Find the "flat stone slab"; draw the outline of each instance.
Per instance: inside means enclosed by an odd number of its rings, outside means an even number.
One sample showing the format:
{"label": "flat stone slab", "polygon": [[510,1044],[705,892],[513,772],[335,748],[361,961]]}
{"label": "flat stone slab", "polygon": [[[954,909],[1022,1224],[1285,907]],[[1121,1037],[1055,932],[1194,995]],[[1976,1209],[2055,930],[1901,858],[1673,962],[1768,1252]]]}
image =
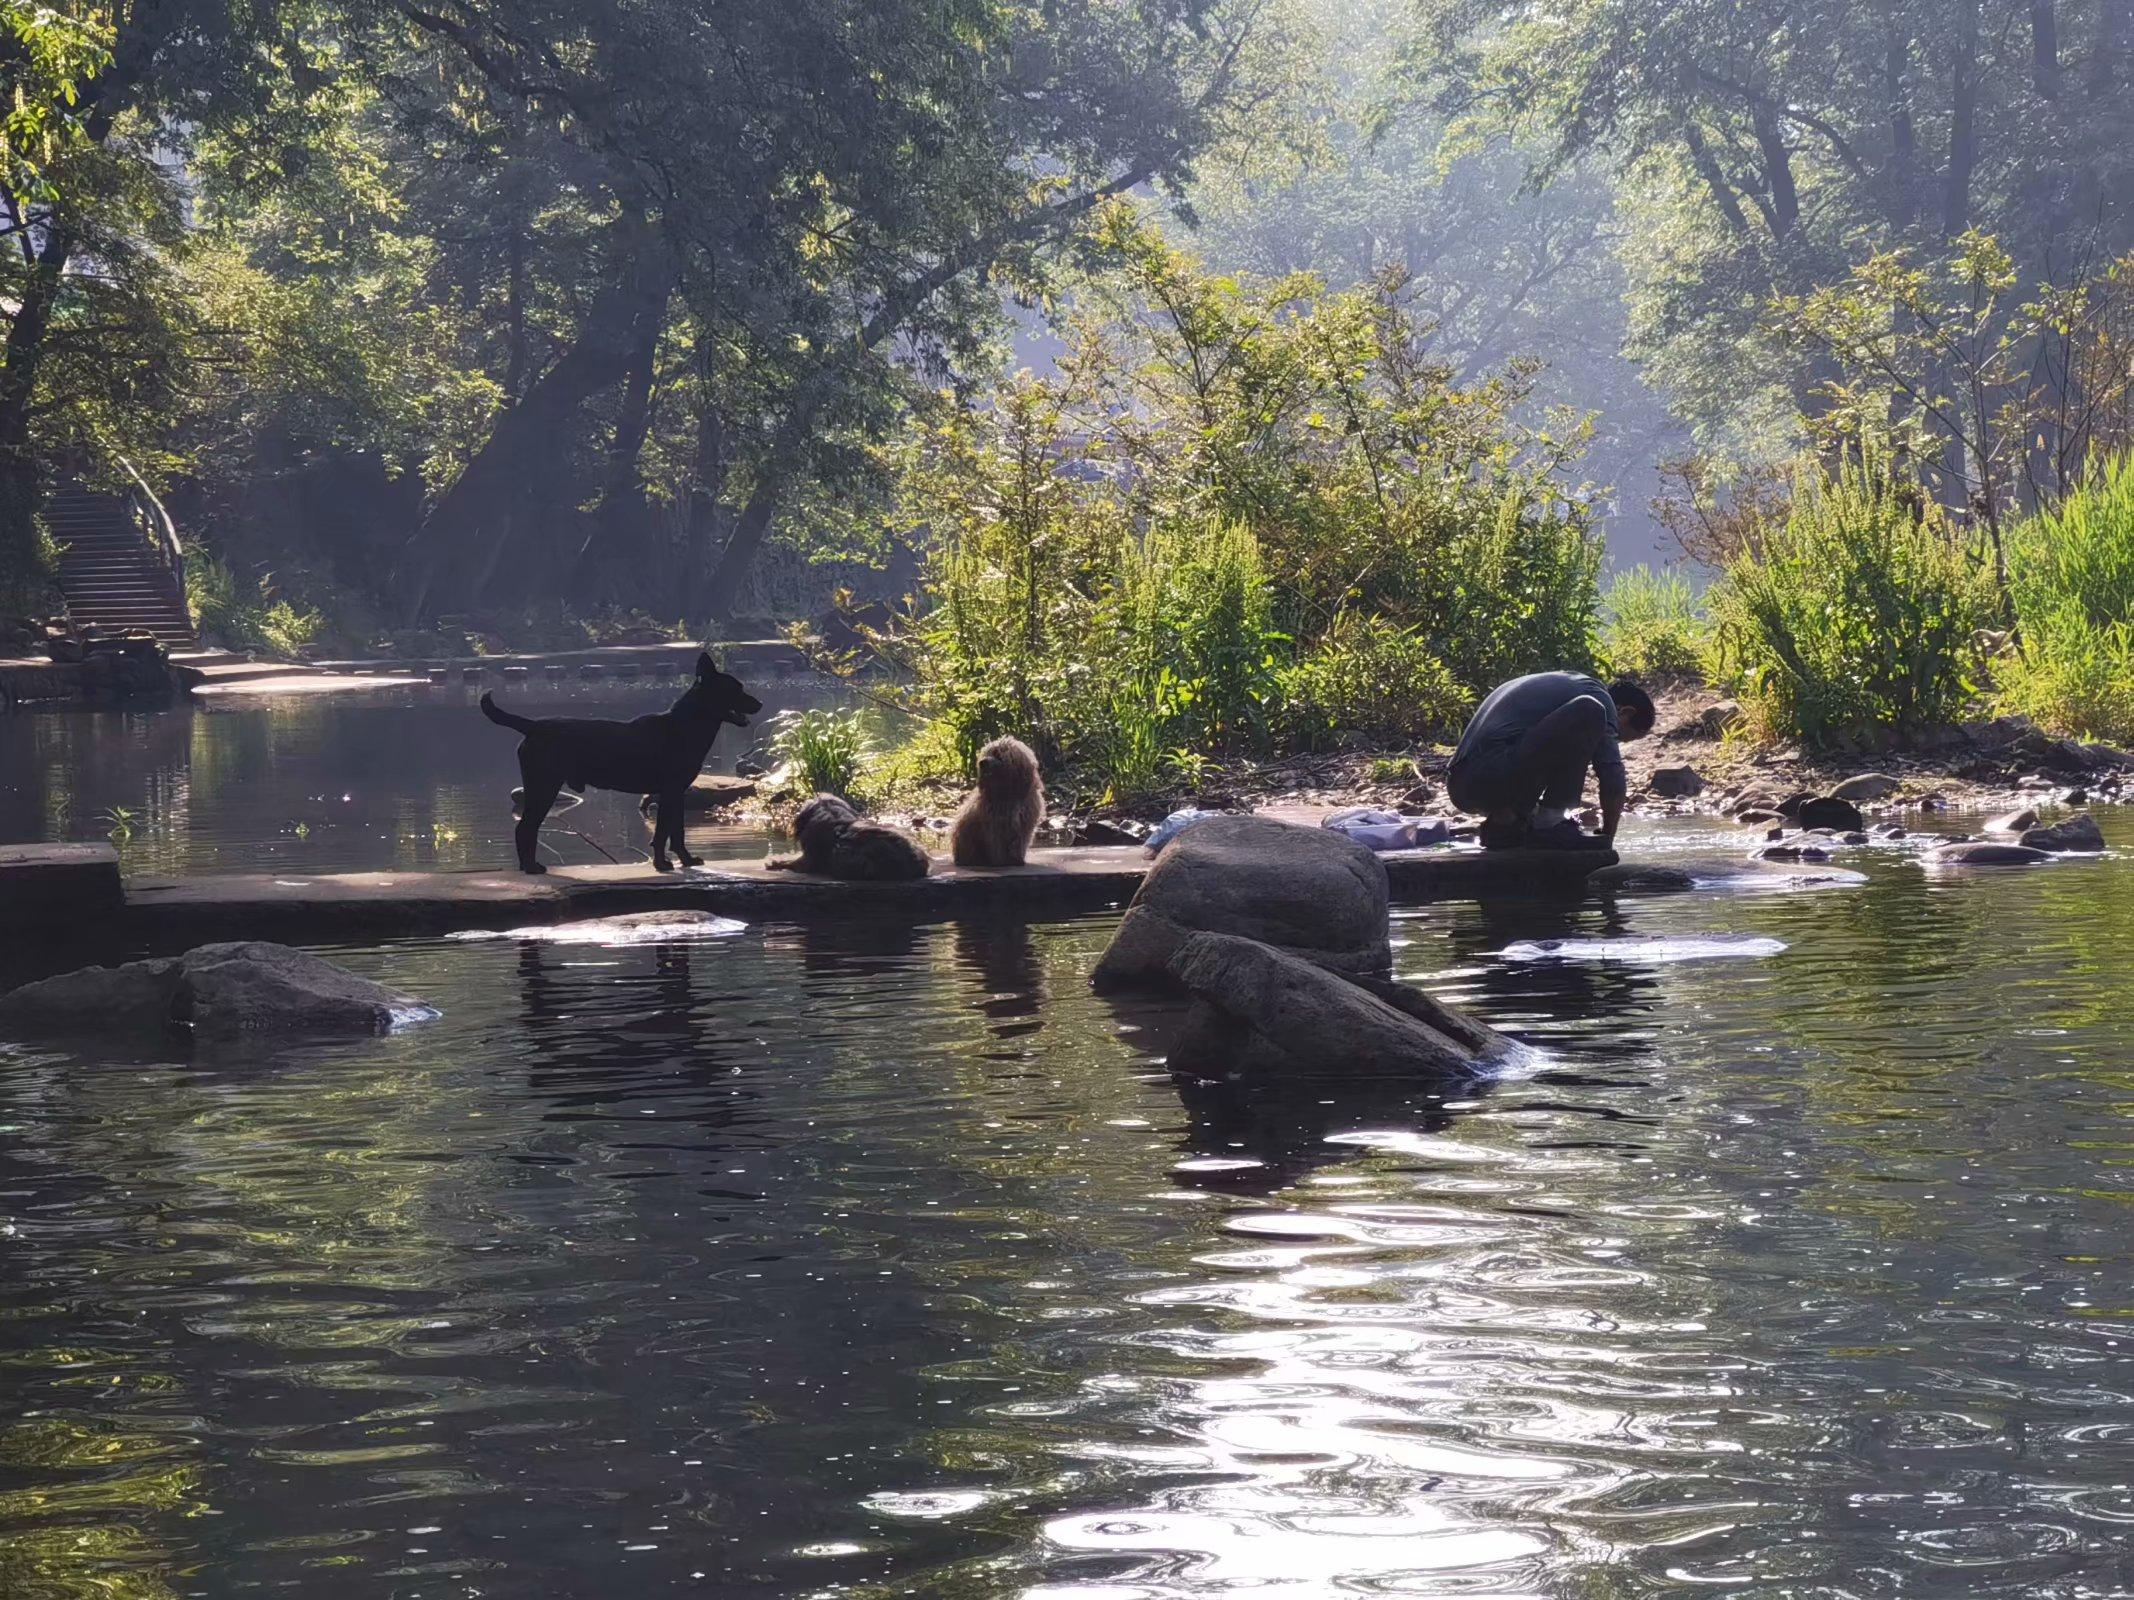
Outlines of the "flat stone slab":
{"label": "flat stone slab", "polygon": [[427,676],[341,676],[300,670],[272,675],[211,679],[195,684],[190,692],[197,699],[232,699],[345,693],[359,691],[428,686]]}
{"label": "flat stone slab", "polygon": [[57,926],[76,927],[93,918],[113,915],[121,911],[124,899],[116,849],[107,843],[0,844],[0,926],[7,928],[10,938],[32,936],[35,921],[42,920]]}
{"label": "flat stone slab", "polygon": [[[117,927],[141,941],[200,943],[227,936],[315,941],[345,934],[381,936],[531,925],[659,910],[696,910],[753,922],[806,921],[860,914],[886,914],[923,922],[999,907],[1055,914],[1122,904],[1134,896],[1150,860],[1138,846],[1041,849],[1024,868],[960,869],[938,856],[930,877],[910,882],[864,883],[769,871],[761,862],[719,863],[684,873],[660,874],[640,865],[565,867],[534,877],[507,871],[461,873],[251,874],[132,882]],[[1437,851],[1384,854],[1393,901],[1411,903],[1504,894],[1576,891],[1585,872],[1615,863],[1613,852]]]}

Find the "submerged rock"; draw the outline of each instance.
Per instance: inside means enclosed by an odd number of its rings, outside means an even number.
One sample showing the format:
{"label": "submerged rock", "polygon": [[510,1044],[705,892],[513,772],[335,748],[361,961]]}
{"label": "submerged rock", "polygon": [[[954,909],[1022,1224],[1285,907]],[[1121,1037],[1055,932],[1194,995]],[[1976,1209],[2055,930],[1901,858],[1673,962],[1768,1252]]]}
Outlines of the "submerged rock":
{"label": "submerged rock", "polygon": [[156,1030],[189,1026],[196,1035],[220,1037],[325,1031],[379,1033],[399,1023],[435,1017],[432,1007],[289,946],[252,941],[199,946],[182,956],[83,969],[24,986],[0,997],[0,1032],[12,1035]]}
{"label": "submerged rock", "polygon": [[1929,866],[1983,867],[1990,866],[2023,866],[2048,862],[2054,858],[2052,853],[2020,843],[1981,840],[1949,844],[1925,852],[1921,859]]}
{"label": "submerged rock", "polygon": [[1186,1070],[1278,1069],[1370,1077],[1474,1071],[1511,1047],[1506,1039],[1416,990],[1388,982],[1361,983],[1253,939],[1199,932],[1181,941],[1169,964],[1170,977],[1199,1000],[1172,1054],[1173,1065]]}
{"label": "submerged rock", "polygon": [[1694,889],[1698,881],[1692,873],[1679,867],[1651,864],[1620,864],[1598,869],[1586,876],[1585,883],[1589,892],[1608,894],[1631,892],[1673,892]]}
{"label": "submerged rock", "polygon": [[1091,978],[1099,989],[1172,983],[1171,958],[1192,934],[1205,931],[1256,940],[1325,967],[1346,972],[1382,972],[1390,963],[1387,874],[1371,850],[1331,830],[1302,827],[1251,816],[1216,816],[1199,822],[1176,837],[1155,860]]}
{"label": "submerged rock", "polygon": [[2105,848],[2105,841],[2097,821],[2086,815],[2077,815],[2050,826],[2030,828],[2022,833],[2020,843],[2024,846],[2053,853],[2101,853]]}

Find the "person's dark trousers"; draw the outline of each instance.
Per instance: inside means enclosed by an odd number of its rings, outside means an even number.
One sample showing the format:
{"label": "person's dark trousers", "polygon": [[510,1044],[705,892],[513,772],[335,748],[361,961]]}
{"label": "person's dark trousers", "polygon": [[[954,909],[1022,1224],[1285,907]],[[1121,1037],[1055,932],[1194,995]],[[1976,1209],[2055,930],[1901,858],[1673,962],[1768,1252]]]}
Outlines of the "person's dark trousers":
{"label": "person's dark trousers", "polygon": [[1607,731],[1607,709],[1599,699],[1587,694],[1571,700],[1536,723],[1516,743],[1493,753],[1467,770],[1450,775],[1452,799],[1464,810],[1489,814],[1530,812],[1538,803],[1568,811],[1579,804],[1592,757]]}

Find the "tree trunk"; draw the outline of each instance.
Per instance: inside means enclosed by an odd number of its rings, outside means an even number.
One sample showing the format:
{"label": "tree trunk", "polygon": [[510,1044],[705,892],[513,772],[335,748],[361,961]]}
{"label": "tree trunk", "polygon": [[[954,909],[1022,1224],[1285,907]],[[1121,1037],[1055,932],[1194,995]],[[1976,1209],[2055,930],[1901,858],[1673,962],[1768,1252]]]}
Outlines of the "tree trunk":
{"label": "tree trunk", "polygon": [[2058,100],[2060,91],[2060,70],[2057,31],[2056,0],[2031,0],[2031,21],[2034,86],[2039,96],[2049,102]]}
{"label": "tree trunk", "polygon": [[1890,175],[1895,219],[1900,227],[1909,223],[1916,213],[1918,169],[1916,131],[1909,101],[1910,93],[1907,78],[1911,54],[1911,40],[1894,15],[1889,22],[1886,36],[1883,76],[1891,143]]}
{"label": "tree trunk", "polygon": [[1942,233],[1950,239],[1964,232],[1970,222],[1971,185],[1976,162],[1976,118],[1979,83],[1979,0],[1957,0],[1952,65],[1949,155],[1943,208]]}
{"label": "tree trunk", "polygon": [[2134,45],[2134,0],[2099,0],[2098,35],[2092,58],[2090,86],[2092,93],[2100,97],[2107,95],[2124,79],[2127,54]]}
{"label": "tree trunk", "polygon": [[501,414],[488,440],[438,502],[410,543],[407,566],[407,618],[412,625],[478,601],[527,519],[513,516],[518,487],[536,472],[544,457],[563,447],[566,429],[584,402],[627,376],[645,321],[659,321],[673,280],[670,268],[654,249],[644,248],[624,259],[590,308],[576,343],[530,386],[518,404]]}
{"label": "tree trunk", "polygon": [[[656,354],[664,323],[664,304],[659,315],[643,318],[624,379],[624,389],[609,450],[603,491],[598,513],[574,564],[578,585],[621,600],[649,596],[646,584],[632,581],[632,574],[643,575],[648,552],[644,549],[649,510],[638,464],[650,429]],[[672,587],[662,584],[665,598],[673,598]]]}
{"label": "tree trunk", "polygon": [[1749,229],[1745,214],[1733,189],[1695,123],[1685,124],[1684,138],[1694,166],[1705,182],[1716,204],[1733,232],[1740,236],[1747,236]]}
{"label": "tree trunk", "polygon": [[38,377],[66,267],[73,253],[73,230],[62,220],[53,218],[27,275],[0,362],[0,579],[27,586],[35,562],[37,514],[41,503],[41,471],[31,437],[31,419]]}
{"label": "tree trunk", "polygon": [[724,495],[728,468],[726,420],[708,396],[701,402],[685,533],[684,617],[693,621],[707,614],[706,597],[713,555],[725,536]]}
{"label": "tree trunk", "polygon": [[1752,128],[1762,159],[1770,201],[1771,225],[1774,236],[1782,238],[1789,234],[1799,218],[1799,198],[1788,147],[1774,107],[1760,100],[1752,109]]}
{"label": "tree trunk", "polygon": [[524,230],[514,225],[507,252],[506,309],[507,345],[507,368],[504,383],[506,407],[516,405],[524,386],[528,362],[525,308],[527,285],[527,263],[526,240]]}

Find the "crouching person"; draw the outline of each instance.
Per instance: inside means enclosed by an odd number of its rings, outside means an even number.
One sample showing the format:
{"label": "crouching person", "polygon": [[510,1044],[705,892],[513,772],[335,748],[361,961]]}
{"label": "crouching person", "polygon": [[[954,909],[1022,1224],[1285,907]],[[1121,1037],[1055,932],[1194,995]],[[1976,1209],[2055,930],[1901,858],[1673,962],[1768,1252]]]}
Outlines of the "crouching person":
{"label": "crouching person", "polygon": [[[1618,742],[1642,738],[1652,731],[1656,713],[1648,693],[1627,679],[1608,687],[1584,674],[1556,671],[1528,675],[1505,683],[1492,692],[1470,720],[1447,772],[1448,795],[1462,811],[1483,816],[1479,837],[1484,848],[1602,849],[1612,845],[1624,806],[1628,783]],[[1581,802],[1588,770],[1596,776],[1603,823],[1599,837],[1585,833],[1569,815]]]}

